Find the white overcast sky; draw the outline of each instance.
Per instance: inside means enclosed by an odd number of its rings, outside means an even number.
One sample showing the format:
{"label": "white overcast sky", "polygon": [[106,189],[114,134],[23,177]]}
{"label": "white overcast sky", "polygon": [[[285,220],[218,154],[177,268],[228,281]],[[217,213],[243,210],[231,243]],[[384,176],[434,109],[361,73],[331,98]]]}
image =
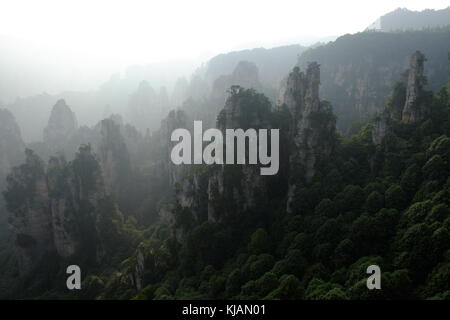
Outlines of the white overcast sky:
{"label": "white overcast sky", "polygon": [[153,1],[126,0],[122,1],[75,0],[71,1],[61,0],[0,0],[0,34],[34,41],[35,45],[48,48],[56,47],[70,53],[75,57],[90,57],[90,59],[125,64],[144,63],[191,58],[224,52],[239,48],[251,46],[268,46],[301,38],[331,36],[361,31],[381,15],[399,7],[406,7],[413,10],[421,10],[427,8],[441,9],[449,5],[448,0],[409,1],[405,0],[379,0],[373,1],[351,0],[330,1],[318,0],[257,0],[253,1],[237,0],[218,1],[214,0],[199,0],[177,1],[173,0]]}
{"label": "white overcast sky", "polygon": [[26,96],[43,92],[56,93],[66,90],[88,90],[95,89],[113,74],[123,72],[129,65],[148,65],[159,82],[152,80],[152,85],[170,85],[180,76],[189,77],[193,70],[214,55],[240,49],[298,43],[306,45],[314,43],[319,39],[362,31],[379,17],[399,7],[412,10],[441,9],[450,5],[449,0],[306,0],[151,0],[0,0],[0,103],[12,101],[19,96]]}

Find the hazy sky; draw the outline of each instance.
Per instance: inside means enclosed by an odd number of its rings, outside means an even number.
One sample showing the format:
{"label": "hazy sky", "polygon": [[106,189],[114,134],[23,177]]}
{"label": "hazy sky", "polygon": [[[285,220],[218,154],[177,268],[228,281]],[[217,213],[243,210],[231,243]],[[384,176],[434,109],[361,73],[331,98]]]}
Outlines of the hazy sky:
{"label": "hazy sky", "polygon": [[361,31],[379,16],[398,7],[405,7],[415,10],[430,8],[442,9],[448,5],[448,0],[409,1],[393,0],[364,1],[358,0],[343,0],[337,1],[311,0],[303,1],[295,0],[249,1],[237,0],[217,1],[213,0],[163,1],[145,1],[131,0],[119,1],[75,0],[71,1],[61,0],[1,0],[0,5],[0,34],[32,40],[39,46],[58,46],[60,50],[67,50],[75,57],[128,64],[170,60],[196,57],[226,51],[252,44],[273,44],[301,37],[338,35]]}
{"label": "hazy sky", "polygon": [[[94,89],[114,72],[121,72],[128,65],[166,62],[163,66],[194,67],[216,54],[238,49],[296,43],[310,44],[320,38],[358,32],[363,30],[380,16],[399,7],[406,7],[413,10],[422,10],[426,8],[441,9],[449,5],[448,0],[371,0],[328,0],[228,0],[224,1],[210,0],[165,0],[161,1],[115,0],[0,0],[0,58],[2,72],[10,73],[0,92],[0,100],[8,101],[17,96],[24,96],[41,92],[57,93],[62,90],[81,90]],[[4,50],[14,46],[15,50]]]}

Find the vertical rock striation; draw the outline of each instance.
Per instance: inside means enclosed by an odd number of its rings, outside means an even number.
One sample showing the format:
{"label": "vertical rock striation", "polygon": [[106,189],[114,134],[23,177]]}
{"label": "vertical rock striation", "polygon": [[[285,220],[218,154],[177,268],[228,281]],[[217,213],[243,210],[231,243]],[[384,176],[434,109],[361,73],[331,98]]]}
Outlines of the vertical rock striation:
{"label": "vertical rock striation", "polygon": [[128,150],[124,138],[121,133],[120,124],[116,123],[113,119],[103,119],[100,124],[101,130],[101,140],[98,147],[104,182],[105,182],[106,191],[109,193],[113,193],[119,195],[121,192],[120,188],[124,186],[131,174],[131,165]]}
{"label": "vertical rock striation", "polygon": [[52,224],[51,213],[49,209],[49,197],[44,162],[31,150],[27,148],[25,163],[18,167],[14,167],[7,178],[7,188],[4,194],[8,211],[12,213],[9,220],[11,229],[15,237],[15,247],[16,255],[18,259],[19,271],[21,275],[28,273],[46,255],[51,251],[52,239],[51,226]]}
{"label": "vertical rock striation", "polygon": [[30,149],[26,149],[26,159],[24,164],[13,168],[7,179],[7,188],[4,195],[10,215],[10,225],[15,238],[15,244],[19,265],[19,271],[22,276],[28,274],[41,263],[45,263],[45,258],[55,253],[60,257],[67,258],[82,253],[86,260],[96,261],[101,254],[96,228],[97,219],[96,214],[99,202],[105,195],[100,166],[89,145],[80,146],[79,151],[72,162],[67,163],[63,157],[52,157],[47,167],[39,157]]}
{"label": "vertical rock striation", "polygon": [[425,57],[420,51],[416,51],[411,57],[407,83],[406,90],[406,98],[404,107],[402,113],[402,122],[417,122],[423,120],[426,111],[421,103],[420,99],[424,93],[423,88],[426,81],[424,75],[424,65]]}
{"label": "vertical rock striation", "polygon": [[22,139],[20,129],[16,122],[14,117],[10,111],[6,109],[0,109],[0,190],[3,190],[5,179],[10,170],[16,163],[20,163],[24,161],[24,155],[25,145]]}
{"label": "vertical rock striation", "polygon": [[410,66],[404,78],[399,81],[394,88],[390,99],[381,113],[379,113],[372,124],[372,142],[376,145],[380,145],[387,134],[391,131],[393,124],[401,122],[410,124],[420,122],[428,118],[430,110],[425,107],[430,104],[428,100],[430,97],[429,92],[423,89],[426,83],[426,78],[424,75],[424,63],[426,59],[424,55],[419,51],[415,51],[410,58]]}
{"label": "vertical rock striation", "polygon": [[313,179],[317,169],[318,164],[321,158],[329,156],[332,151],[334,145],[335,127],[336,122],[329,105],[325,102],[321,102],[319,96],[320,74],[320,66],[315,62],[311,62],[308,66],[305,73],[297,67],[290,73],[286,83],[286,87],[281,102],[283,106],[287,109],[289,116],[289,165],[291,173],[291,180],[289,184],[288,201],[288,211],[298,183],[304,183],[309,184]]}

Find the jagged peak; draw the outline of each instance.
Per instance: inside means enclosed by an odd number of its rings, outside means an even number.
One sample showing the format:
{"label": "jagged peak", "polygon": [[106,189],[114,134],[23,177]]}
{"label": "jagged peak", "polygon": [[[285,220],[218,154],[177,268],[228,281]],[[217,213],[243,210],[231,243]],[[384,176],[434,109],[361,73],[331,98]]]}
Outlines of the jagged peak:
{"label": "jagged peak", "polygon": [[19,126],[16,121],[15,117],[11,111],[7,109],[1,109],[0,107],[0,130],[1,134],[4,138],[5,135],[12,136],[16,138],[14,142],[14,143],[18,143],[21,145],[23,144],[20,127]]}
{"label": "jagged peak", "polygon": [[71,109],[66,103],[65,99],[59,99],[53,107],[47,125],[44,129],[44,139],[52,149],[60,150],[65,148],[69,140],[77,130],[78,125],[75,113]]}
{"label": "jagged peak", "polygon": [[372,142],[377,145],[381,144],[383,139],[390,130],[393,122],[415,123],[426,119],[428,112],[426,105],[422,99],[426,94],[425,87],[427,80],[424,74],[424,64],[426,57],[421,51],[417,50],[411,55],[410,60],[409,68],[406,73],[406,79],[403,79],[394,86],[390,100],[383,110],[377,116],[372,124],[373,129],[372,134]]}
{"label": "jagged peak", "polygon": [[75,114],[67,104],[65,100],[63,99],[59,99],[55,104],[52,109],[49,121],[49,124],[53,117],[53,119],[57,118],[61,119],[61,117],[66,116],[72,117],[76,127],[76,119]]}
{"label": "jagged peak", "polygon": [[408,78],[406,88],[406,97],[405,102],[402,113],[402,122],[411,122],[420,121],[423,117],[423,110],[421,110],[421,106],[417,105],[418,100],[420,99],[423,94],[423,88],[426,83],[426,79],[424,76],[424,63],[426,60],[424,54],[419,51],[417,51],[412,54],[410,61],[410,65],[408,73]]}
{"label": "jagged peak", "polygon": [[55,105],[55,107],[62,107],[67,106],[65,99],[61,99],[57,100],[57,101]]}
{"label": "jagged peak", "polygon": [[222,130],[228,128],[241,128],[245,129],[250,128],[261,128],[269,126],[268,115],[271,109],[271,104],[267,97],[253,89],[246,89],[237,85],[233,85],[228,91],[229,95],[225,103],[224,107],[220,112],[217,119],[217,127]]}
{"label": "jagged peak", "polygon": [[285,104],[291,115],[294,119],[298,119],[304,117],[311,112],[318,111],[320,104],[319,94],[320,76],[320,65],[316,62],[309,62],[304,73],[298,66],[294,67],[287,78],[285,90],[281,97],[281,105]]}

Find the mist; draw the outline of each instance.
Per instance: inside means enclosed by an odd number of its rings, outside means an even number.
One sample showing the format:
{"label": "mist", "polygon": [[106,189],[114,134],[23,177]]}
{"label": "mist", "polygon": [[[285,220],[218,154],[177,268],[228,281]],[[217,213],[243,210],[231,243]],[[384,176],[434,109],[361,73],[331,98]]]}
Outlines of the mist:
{"label": "mist", "polygon": [[[231,308],[197,307],[205,300],[256,301],[252,308],[243,304],[227,315],[265,310],[256,304],[276,300],[449,300],[450,179],[450,8],[445,0],[318,1],[278,0],[109,1],[5,0],[0,5],[0,299],[28,300],[188,300],[182,315],[212,315]],[[165,307],[167,317],[178,318],[181,308]]]}
{"label": "mist", "polygon": [[[142,81],[147,81],[154,91],[166,90],[171,98],[176,82],[182,79],[189,81],[207,70],[208,60],[221,53],[264,47],[268,49],[285,45],[298,44],[304,47],[333,40],[340,34],[362,31],[381,14],[401,5],[402,1],[389,1],[363,4],[359,1],[345,1],[339,4],[327,3],[327,10],[321,10],[320,3],[300,3],[296,1],[281,1],[276,7],[268,2],[223,3],[206,1],[149,3],[145,1],[133,1],[133,5],[123,2],[56,1],[47,0],[38,2],[28,1],[3,1],[0,16],[0,66],[2,70],[0,77],[0,105],[11,110],[22,128],[24,140],[29,142],[39,140],[52,106],[59,98],[65,98],[77,115],[80,125],[92,125],[102,119],[106,111],[125,115],[129,98]],[[409,1],[409,9],[421,9],[426,7],[419,2],[413,3]],[[39,109],[39,117],[31,119],[29,108]],[[438,7],[444,5],[444,0],[426,4]],[[177,107],[182,101],[170,101],[171,107]],[[215,79],[211,79],[205,86],[212,87]],[[321,15],[311,15],[307,12],[316,12]],[[163,111],[155,123],[162,119]],[[232,73],[231,69],[221,72]],[[246,27],[251,20],[251,28]],[[291,60],[293,66],[297,61]]]}

